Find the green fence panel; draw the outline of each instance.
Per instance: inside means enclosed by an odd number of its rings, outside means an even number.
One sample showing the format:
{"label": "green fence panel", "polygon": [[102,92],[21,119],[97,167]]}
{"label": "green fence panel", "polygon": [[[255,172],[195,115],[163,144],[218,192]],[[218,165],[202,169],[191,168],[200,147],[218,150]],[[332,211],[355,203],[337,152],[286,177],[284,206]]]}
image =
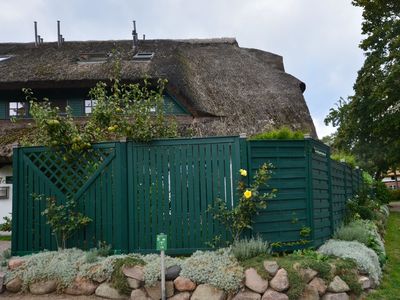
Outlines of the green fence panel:
{"label": "green fence panel", "polygon": [[208,248],[207,243],[212,241],[215,236],[221,236],[222,242],[230,238],[224,226],[215,221],[208,211],[208,207],[217,197],[225,200],[229,208],[236,202],[235,185],[240,164],[240,146],[238,138],[210,138],[208,139],[193,139],[184,141],[168,140],[145,144],[127,143],[127,149],[129,166],[128,171],[128,198],[129,207],[128,220],[138,220],[130,226],[130,248],[140,252],[154,252],[155,236],[162,232],[171,237],[169,241],[169,252],[175,254],[192,252],[195,250]]}
{"label": "green fence panel", "polygon": [[268,182],[269,186],[278,190],[276,197],[268,201],[268,207],[254,218],[253,233],[261,236],[265,239],[271,242],[284,242],[295,241],[301,239],[300,231],[303,226],[311,226],[311,220],[312,216],[309,214],[308,189],[308,178],[307,169],[308,169],[306,141],[302,140],[295,141],[289,140],[270,140],[266,141],[249,141],[249,175],[251,178],[263,163],[270,163],[274,166],[272,179]]}
{"label": "green fence panel", "polygon": [[320,246],[325,240],[329,238],[332,232],[332,200],[331,196],[330,155],[329,147],[319,142],[310,139],[307,140],[309,149],[310,149],[309,153],[311,161],[311,180],[312,198],[309,200],[312,202],[313,212],[313,217],[312,221],[311,232],[314,242],[314,246]]}
{"label": "green fence panel", "polygon": [[344,217],[345,213],[346,195],[345,170],[346,167],[345,164],[331,160],[331,171],[332,193],[332,199],[333,207],[332,211],[333,221],[333,230],[340,226]]}

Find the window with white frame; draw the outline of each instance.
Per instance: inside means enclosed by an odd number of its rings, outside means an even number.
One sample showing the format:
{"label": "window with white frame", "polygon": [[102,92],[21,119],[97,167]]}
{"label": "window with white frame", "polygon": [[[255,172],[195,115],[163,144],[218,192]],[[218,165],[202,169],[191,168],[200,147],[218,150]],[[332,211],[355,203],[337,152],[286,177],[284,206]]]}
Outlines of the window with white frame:
{"label": "window with white frame", "polygon": [[0,187],[0,199],[8,199],[9,197],[9,187],[7,186],[2,186],[4,187]]}
{"label": "window with white frame", "polygon": [[97,104],[97,100],[85,100],[85,114],[91,114],[93,109],[96,105]]}
{"label": "window with white frame", "polygon": [[26,117],[28,114],[28,103],[26,102],[9,102],[9,116],[12,117]]}

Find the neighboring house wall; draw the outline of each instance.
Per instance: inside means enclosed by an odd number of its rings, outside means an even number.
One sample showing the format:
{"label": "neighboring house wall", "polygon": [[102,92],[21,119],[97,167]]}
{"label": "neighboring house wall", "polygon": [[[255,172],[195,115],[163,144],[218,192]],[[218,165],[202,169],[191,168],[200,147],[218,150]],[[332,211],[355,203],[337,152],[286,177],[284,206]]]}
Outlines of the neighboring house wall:
{"label": "neighboring house wall", "polygon": [[400,189],[400,176],[397,176],[397,183],[394,175],[392,176],[384,177],[382,180],[382,181],[386,186],[388,188],[393,190]]}
{"label": "neighboring house wall", "polygon": [[0,199],[0,223],[3,223],[3,217],[5,216],[9,216],[9,215],[12,211],[12,184],[8,184],[6,180],[7,177],[11,177],[12,175],[12,165],[5,165],[7,166],[0,167],[0,189],[9,187],[8,188],[8,197],[5,199]]}

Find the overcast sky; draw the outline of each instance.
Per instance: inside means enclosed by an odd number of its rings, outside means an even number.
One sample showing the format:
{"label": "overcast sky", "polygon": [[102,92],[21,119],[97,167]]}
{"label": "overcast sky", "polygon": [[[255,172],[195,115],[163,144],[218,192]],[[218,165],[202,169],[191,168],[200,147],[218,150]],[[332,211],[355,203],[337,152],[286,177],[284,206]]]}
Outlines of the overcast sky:
{"label": "overcast sky", "polygon": [[144,1],[128,0],[0,0],[0,42],[30,42],[34,40],[33,21],[38,21],[38,32],[44,37],[44,41],[57,41],[56,21],[61,19],[61,30],[66,40],[131,39],[132,19],[137,20],[137,28],[140,36],[145,33],[147,39],[160,38],[188,38],[235,37],[241,47],[256,48],[275,53],[283,56],[286,71],[305,82],[307,86],[305,97],[320,138],[331,132],[332,128],[324,127],[323,120],[329,111],[339,98],[352,94],[352,87],[364,57],[358,46],[361,39],[361,9],[351,6],[351,0],[177,0],[148,0]]}

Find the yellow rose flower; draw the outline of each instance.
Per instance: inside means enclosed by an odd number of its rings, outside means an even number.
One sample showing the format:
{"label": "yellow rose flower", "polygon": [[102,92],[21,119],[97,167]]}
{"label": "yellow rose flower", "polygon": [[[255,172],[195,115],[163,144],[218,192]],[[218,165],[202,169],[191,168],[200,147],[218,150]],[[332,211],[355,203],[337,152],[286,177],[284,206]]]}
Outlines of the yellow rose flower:
{"label": "yellow rose flower", "polygon": [[239,171],[241,176],[245,176],[243,177],[247,176],[247,171],[244,169],[240,169]]}
{"label": "yellow rose flower", "polygon": [[253,193],[249,190],[246,190],[244,193],[244,197],[247,199],[251,198],[252,194]]}

